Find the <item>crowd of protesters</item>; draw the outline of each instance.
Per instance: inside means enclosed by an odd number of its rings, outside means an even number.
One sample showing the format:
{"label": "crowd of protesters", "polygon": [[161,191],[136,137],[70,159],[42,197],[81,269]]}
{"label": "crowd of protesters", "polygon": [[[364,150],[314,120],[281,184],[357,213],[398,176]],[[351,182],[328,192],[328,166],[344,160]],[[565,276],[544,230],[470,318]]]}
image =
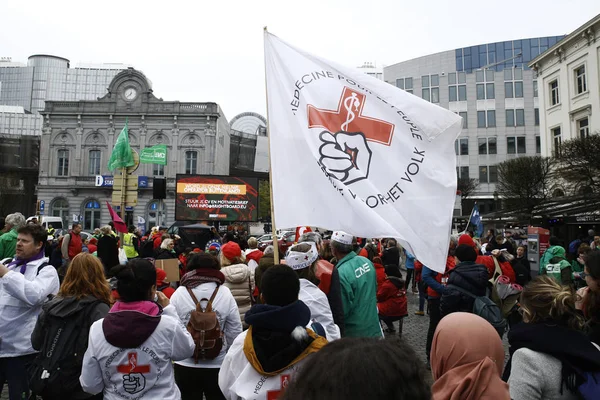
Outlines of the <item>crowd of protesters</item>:
{"label": "crowd of protesters", "polygon": [[[600,252],[588,243],[579,243],[571,261],[563,262],[567,252],[554,241],[533,279],[523,248],[491,232],[483,242],[467,234],[450,238],[445,266],[426,266],[394,239],[370,240],[336,230],[327,242],[316,232],[305,233],[276,262],[272,247],[260,252],[255,239],[225,234],[220,245],[205,249],[183,248],[178,237],[157,226],[142,236],[133,227],[120,238],[109,224],[95,233],[94,241],[81,239],[79,223],[58,241],[37,223],[27,223],[21,214],[11,214],[4,220],[7,227],[0,239],[0,388],[7,382],[10,400],[40,397],[44,399],[308,399],[591,399],[600,396],[600,291]],[[419,296],[419,309],[413,318],[429,318],[429,328],[420,339],[426,344],[427,366],[402,339],[403,320],[408,317],[407,296]],[[181,276],[178,282],[169,282],[154,260],[179,260]],[[501,339],[506,334],[511,347],[506,361]],[[433,385],[429,383],[427,368],[431,370]]]}

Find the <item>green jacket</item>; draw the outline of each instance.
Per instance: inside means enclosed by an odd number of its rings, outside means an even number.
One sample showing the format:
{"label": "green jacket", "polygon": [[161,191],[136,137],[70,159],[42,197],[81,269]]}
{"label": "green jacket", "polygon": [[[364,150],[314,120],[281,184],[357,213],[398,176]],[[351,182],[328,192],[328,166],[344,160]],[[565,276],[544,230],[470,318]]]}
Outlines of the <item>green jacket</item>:
{"label": "green jacket", "polygon": [[546,274],[550,276],[560,283],[565,284],[570,284],[572,281],[572,266],[566,259],[566,252],[564,248],[560,246],[553,246],[546,251],[543,256],[544,264],[541,274]]}
{"label": "green jacket", "polygon": [[16,251],[17,233],[17,229],[13,228],[8,232],[1,236],[0,237],[0,260],[7,258],[14,258]]}
{"label": "green jacket", "polygon": [[350,337],[382,337],[381,328],[379,322],[376,293],[377,293],[377,281],[375,268],[371,262],[366,258],[357,255],[353,251],[338,262],[336,266],[339,273],[345,324],[345,336]]}

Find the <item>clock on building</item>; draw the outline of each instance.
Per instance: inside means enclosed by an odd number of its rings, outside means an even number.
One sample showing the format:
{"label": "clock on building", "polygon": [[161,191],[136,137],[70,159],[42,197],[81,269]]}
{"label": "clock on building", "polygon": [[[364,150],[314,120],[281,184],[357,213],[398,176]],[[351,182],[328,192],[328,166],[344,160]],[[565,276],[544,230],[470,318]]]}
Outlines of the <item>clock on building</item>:
{"label": "clock on building", "polygon": [[124,96],[125,100],[130,101],[134,100],[137,96],[137,94],[138,94],[136,89],[132,87],[129,87],[125,89],[123,93],[123,98]]}

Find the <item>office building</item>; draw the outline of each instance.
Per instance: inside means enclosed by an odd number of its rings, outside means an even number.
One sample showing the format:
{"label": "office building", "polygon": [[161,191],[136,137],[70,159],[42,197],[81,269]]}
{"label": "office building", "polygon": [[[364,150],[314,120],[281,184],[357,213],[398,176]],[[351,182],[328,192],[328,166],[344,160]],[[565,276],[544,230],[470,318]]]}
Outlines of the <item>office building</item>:
{"label": "office building", "polygon": [[230,154],[230,174],[233,176],[254,176],[264,179],[268,179],[268,156],[267,121],[262,115],[252,112],[245,112],[236,116],[230,120],[231,131]]}
{"label": "office building", "polygon": [[551,47],[547,51],[532,59],[529,65],[538,74],[539,90],[540,124],[542,155],[551,156],[560,151],[561,142],[600,132],[600,15],[598,15],[568,35],[562,40]]}
{"label": "office building", "polygon": [[485,44],[441,52],[398,63],[384,68],[384,80],[404,90],[463,116],[463,130],[455,145],[458,177],[462,179],[478,179],[478,189],[463,205],[463,214],[469,215],[474,201],[478,202],[481,214],[497,209],[498,201],[495,185],[497,181],[497,164],[508,159],[525,155],[533,156],[541,153],[538,88],[536,73],[527,66],[529,62],[552,46],[563,37],[556,36],[517,40]]}
{"label": "office building", "polygon": [[[76,220],[82,222],[84,230],[89,231],[111,221],[105,202],[112,199],[112,185],[108,183],[114,172],[107,169],[108,160],[116,140],[127,119],[129,123],[129,141],[132,149],[139,153],[142,149],[159,144],[167,145],[167,165],[151,164],[140,164],[135,173],[139,178],[138,203],[126,211],[126,223],[138,225],[139,217],[143,217],[145,227],[156,225],[160,214],[160,223],[166,226],[174,222],[175,174],[198,174],[229,175],[230,127],[217,103],[194,103],[174,101],[164,101],[153,94],[151,83],[140,71],[130,68],[118,73],[107,86],[107,93],[101,98],[82,101],[46,101],[45,106],[40,112],[43,122],[39,168],[38,200],[44,200],[46,205],[45,215],[60,216],[66,224]],[[167,199],[161,202],[153,198],[152,177],[167,178]]]}

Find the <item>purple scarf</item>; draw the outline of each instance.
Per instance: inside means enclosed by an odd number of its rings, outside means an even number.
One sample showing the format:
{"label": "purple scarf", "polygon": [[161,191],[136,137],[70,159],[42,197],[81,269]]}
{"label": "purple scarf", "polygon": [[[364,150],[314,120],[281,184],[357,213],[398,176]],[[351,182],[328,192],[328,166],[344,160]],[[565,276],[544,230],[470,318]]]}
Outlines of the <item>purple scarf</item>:
{"label": "purple scarf", "polygon": [[180,282],[182,286],[192,289],[198,286],[203,283],[212,282],[219,284],[223,284],[225,280],[223,273],[219,271],[214,269],[204,268],[199,268],[201,269],[196,269],[187,273],[182,277]]}
{"label": "purple scarf", "polygon": [[26,269],[28,263],[39,260],[43,258],[44,258],[45,254],[44,248],[42,248],[40,252],[36,255],[30,258],[26,259],[20,259],[16,258],[11,262],[7,265],[7,268],[12,268],[10,267],[17,266],[15,267],[21,266],[20,271],[21,274],[25,274]]}

